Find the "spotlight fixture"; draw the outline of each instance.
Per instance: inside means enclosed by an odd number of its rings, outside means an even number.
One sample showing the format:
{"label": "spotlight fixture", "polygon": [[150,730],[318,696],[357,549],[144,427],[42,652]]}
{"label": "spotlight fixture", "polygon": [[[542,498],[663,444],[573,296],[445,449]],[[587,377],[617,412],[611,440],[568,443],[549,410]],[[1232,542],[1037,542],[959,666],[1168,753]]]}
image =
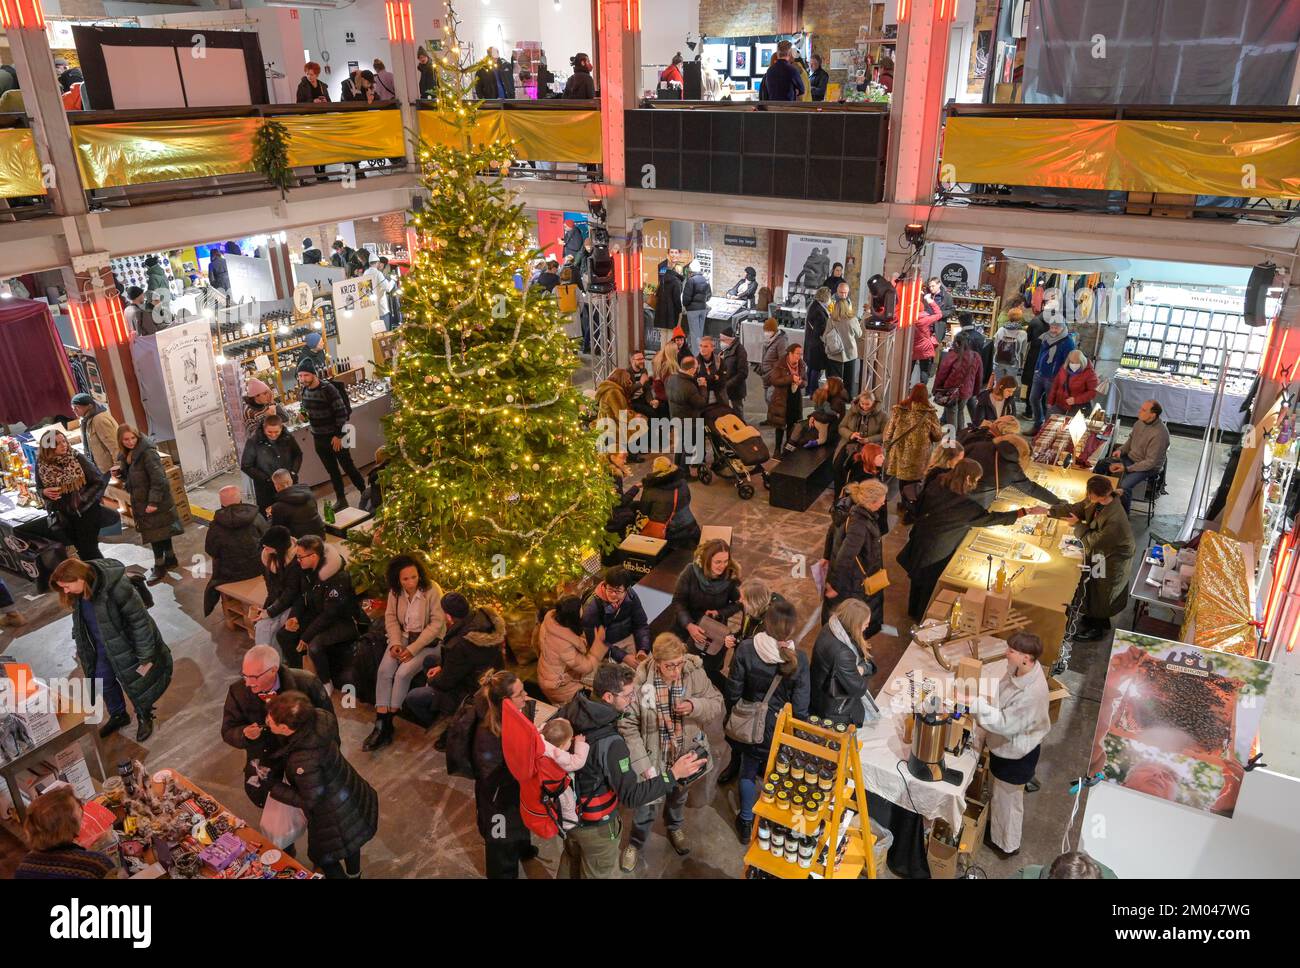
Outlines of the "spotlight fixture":
{"label": "spotlight fixture", "polygon": [[916,249],[920,249],[925,244],[925,226],[921,223],[907,223],[904,230],[906,240]]}

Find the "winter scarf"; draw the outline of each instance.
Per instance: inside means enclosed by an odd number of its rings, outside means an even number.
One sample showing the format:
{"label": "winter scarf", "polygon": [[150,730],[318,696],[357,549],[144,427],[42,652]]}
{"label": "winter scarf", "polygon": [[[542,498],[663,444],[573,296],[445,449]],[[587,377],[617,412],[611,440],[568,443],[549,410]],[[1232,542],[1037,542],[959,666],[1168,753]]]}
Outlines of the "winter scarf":
{"label": "winter scarf", "polygon": [[64,496],[77,494],[86,484],[85,474],[74,453],[70,452],[65,455],[51,455],[40,460],[39,465],[42,488],[59,487]]}
{"label": "winter scarf", "polygon": [[[753,641],[756,652],[761,661],[769,665],[780,664],[783,660],[781,653],[781,643],[776,640],[765,632],[759,632],[754,637]],[[792,643],[788,644],[793,647]]]}
{"label": "winter scarf", "polygon": [[673,684],[665,682],[656,668],[654,675],[654,682],[656,702],[656,718],[661,748],[664,754],[664,762],[671,763],[676,760],[684,744],[684,718],[676,709],[685,695],[685,683],[684,678]]}
{"label": "winter scarf", "polygon": [[719,594],[725,591],[731,583],[732,579],[726,574],[718,578],[712,579],[708,578],[698,564],[693,562],[692,566],[697,581],[703,591],[708,594]]}

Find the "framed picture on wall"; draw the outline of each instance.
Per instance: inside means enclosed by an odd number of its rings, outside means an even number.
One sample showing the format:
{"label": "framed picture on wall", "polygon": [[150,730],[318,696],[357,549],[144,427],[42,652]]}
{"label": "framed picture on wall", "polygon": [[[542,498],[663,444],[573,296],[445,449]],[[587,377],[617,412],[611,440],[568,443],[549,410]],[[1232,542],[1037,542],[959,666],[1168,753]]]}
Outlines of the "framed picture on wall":
{"label": "framed picture on wall", "polygon": [[734,77],[747,77],[752,73],[751,51],[749,45],[737,46],[732,45],[731,50],[731,65],[730,74]]}
{"label": "framed picture on wall", "polygon": [[726,73],[729,65],[728,60],[729,45],[725,43],[717,43],[707,42],[703,44],[702,64],[720,73]]}
{"label": "framed picture on wall", "polygon": [[777,43],[758,43],[754,45],[755,53],[755,72],[766,71],[771,61],[775,54],[777,47]]}

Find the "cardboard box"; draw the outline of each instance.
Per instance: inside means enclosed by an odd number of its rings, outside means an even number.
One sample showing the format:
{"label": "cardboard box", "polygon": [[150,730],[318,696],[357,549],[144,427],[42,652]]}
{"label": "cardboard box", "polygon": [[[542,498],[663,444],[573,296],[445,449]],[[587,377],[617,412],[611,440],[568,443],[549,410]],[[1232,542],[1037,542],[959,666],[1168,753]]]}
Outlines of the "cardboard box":
{"label": "cardboard box", "polygon": [[639,579],[650,573],[658,562],[667,553],[667,544],[665,540],[637,534],[633,534],[624,539],[617,550],[618,563]]}
{"label": "cardboard box", "polygon": [[968,799],[963,815],[960,843],[960,853],[969,854],[974,854],[982,843],[988,819],[989,809],[986,803]]}
{"label": "cardboard box", "polygon": [[984,624],[984,616],[986,597],[986,591],[982,588],[971,588],[962,595],[962,610],[960,626],[960,631],[968,632],[973,634],[978,633]]}
{"label": "cardboard box", "polygon": [[946,821],[936,819],[927,843],[926,859],[932,879],[955,879],[957,875],[957,868],[960,849],[942,842],[934,833],[938,832],[942,835],[950,830]]}
{"label": "cardboard box", "polygon": [[1000,593],[994,591],[986,592],[984,614],[984,627],[989,628],[1000,626],[1007,620],[1011,610],[1012,601],[1010,591],[1004,591]]}
{"label": "cardboard box", "polygon": [[727,543],[728,547],[732,546],[733,529],[729,526],[702,525],[699,546],[713,539],[719,539]]}
{"label": "cardboard box", "polygon": [[969,655],[959,659],[955,676],[955,692],[957,696],[962,697],[962,701],[972,705],[979,693],[980,681],[983,675],[983,663],[978,659]]}
{"label": "cardboard box", "polygon": [[1056,723],[1064,700],[1070,696],[1069,690],[1056,677],[1048,676],[1049,719],[1052,724]]}

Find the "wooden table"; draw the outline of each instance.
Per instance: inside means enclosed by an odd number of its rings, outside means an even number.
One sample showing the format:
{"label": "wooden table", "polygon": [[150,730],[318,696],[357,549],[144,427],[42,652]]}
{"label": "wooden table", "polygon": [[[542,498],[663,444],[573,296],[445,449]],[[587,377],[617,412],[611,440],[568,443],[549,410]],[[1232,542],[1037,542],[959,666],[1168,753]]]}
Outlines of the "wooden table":
{"label": "wooden table", "polygon": [[[946,588],[965,593],[968,589],[986,587],[988,571],[987,553],[971,549],[983,537],[1023,543],[1034,561],[1007,559],[1007,572],[1010,577],[1023,565],[1024,571],[1012,585],[1014,608],[1029,617],[1028,629],[1042,638],[1044,648],[1041,663],[1050,668],[1057,660],[1066,629],[1067,613],[1078,585],[1082,560],[1065,555],[1059,548],[1062,536],[1073,532],[1063,521],[1055,521],[1054,534],[1035,537],[1021,532],[1022,525],[1054,520],[1027,516],[1013,525],[971,529],[936,584],[935,595]],[[1092,471],[1081,469],[1066,469],[1035,463],[1030,477],[1065,501],[1082,501]],[[992,505],[993,511],[1035,506],[1039,503],[1007,488]],[[992,568],[995,575],[1000,561],[995,556]]]}
{"label": "wooden table", "polygon": [[25,820],[26,810],[17,777],[23,771],[50,757],[58,751],[79,742],[86,737],[90,737],[101,783],[106,777],[99,744],[98,723],[89,722],[83,713],[65,713],[58,716],[60,732],[14,759],[0,765],[0,774],[4,779],[13,802],[19,829]]}
{"label": "wooden table", "polygon": [[267,591],[264,579],[259,577],[224,584],[217,587],[220,598],[221,608],[226,626],[232,629],[242,629],[253,639],[256,622],[252,617],[254,609],[259,609],[266,603]]}

